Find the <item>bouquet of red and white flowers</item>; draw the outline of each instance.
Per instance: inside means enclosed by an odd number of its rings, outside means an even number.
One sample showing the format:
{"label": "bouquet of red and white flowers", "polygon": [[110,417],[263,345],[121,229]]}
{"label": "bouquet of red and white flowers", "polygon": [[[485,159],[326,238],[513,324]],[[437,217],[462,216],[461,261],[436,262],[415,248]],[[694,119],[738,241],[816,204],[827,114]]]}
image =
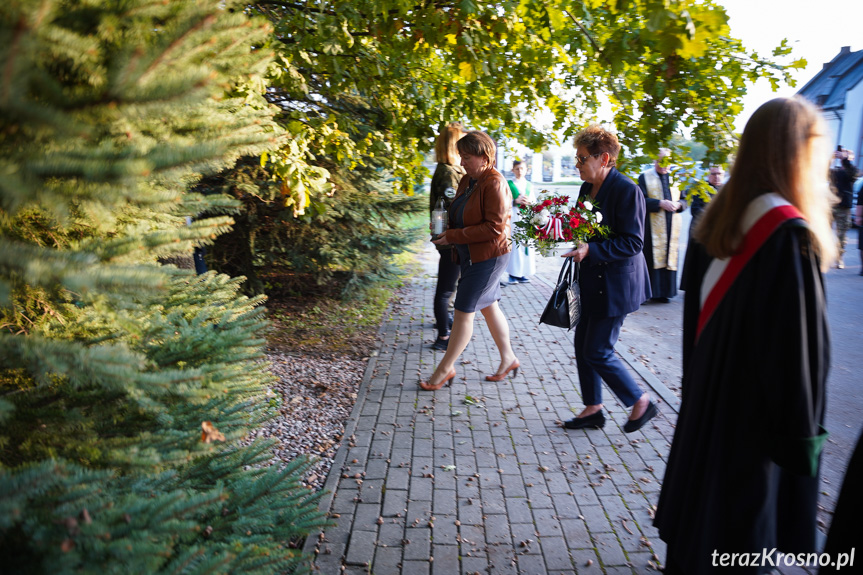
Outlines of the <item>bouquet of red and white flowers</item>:
{"label": "bouquet of red and white flowers", "polygon": [[575,247],[593,237],[607,237],[609,228],[601,225],[602,214],[594,210],[595,206],[588,200],[577,201],[570,206],[570,196],[552,194],[544,189],[536,203],[519,206],[519,219],[514,223],[512,237],[514,242],[536,248],[542,255],[547,255],[557,248],[567,245]]}

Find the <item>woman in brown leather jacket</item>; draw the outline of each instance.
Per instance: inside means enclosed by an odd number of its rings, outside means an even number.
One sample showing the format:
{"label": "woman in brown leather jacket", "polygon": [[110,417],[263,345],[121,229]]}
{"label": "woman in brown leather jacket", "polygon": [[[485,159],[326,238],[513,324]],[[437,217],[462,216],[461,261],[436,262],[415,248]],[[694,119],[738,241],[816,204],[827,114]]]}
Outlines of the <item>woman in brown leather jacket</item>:
{"label": "woman in brown leather jacket", "polygon": [[492,336],[500,352],[500,364],[495,374],[485,377],[489,381],[500,381],[512,370],[516,375],[519,364],[510,344],[508,322],[499,307],[500,291],[499,278],[507,266],[510,255],[510,228],[511,196],[504,178],[494,167],[496,147],[492,139],[484,132],[472,131],[459,140],[457,146],[466,175],[460,182],[455,198],[449,208],[450,228],[432,242],[438,245],[454,245],[461,271],[461,277],[455,301],[454,321],[446,353],[428,382],[420,383],[421,389],[438,390],[455,377],[455,363],[471,338],[475,313],[479,310],[485,318]]}

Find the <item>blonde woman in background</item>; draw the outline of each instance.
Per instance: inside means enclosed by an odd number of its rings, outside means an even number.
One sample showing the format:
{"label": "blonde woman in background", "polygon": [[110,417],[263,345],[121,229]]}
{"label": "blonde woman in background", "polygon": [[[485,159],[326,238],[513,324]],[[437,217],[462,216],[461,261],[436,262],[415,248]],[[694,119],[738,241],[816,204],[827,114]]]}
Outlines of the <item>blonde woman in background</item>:
{"label": "blonde woman in background", "polygon": [[[440,133],[435,144],[435,157],[437,166],[432,178],[430,188],[430,213],[434,210],[440,200],[443,200],[443,207],[448,209],[454,198],[460,181],[466,173],[460,164],[460,158],[456,144],[465,134],[460,122],[452,122]],[[449,310],[450,301],[455,291],[460,274],[459,267],[452,257],[452,245],[438,246],[439,260],[437,281],[433,304],[436,328],[439,334],[432,348],[445,351],[448,345],[452,320]]]}

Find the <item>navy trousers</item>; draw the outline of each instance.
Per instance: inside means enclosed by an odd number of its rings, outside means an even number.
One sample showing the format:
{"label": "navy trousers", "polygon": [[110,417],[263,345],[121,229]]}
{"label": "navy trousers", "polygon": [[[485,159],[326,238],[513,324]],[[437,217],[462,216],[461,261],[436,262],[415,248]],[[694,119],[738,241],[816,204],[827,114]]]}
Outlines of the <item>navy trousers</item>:
{"label": "navy trousers", "polygon": [[626,315],[610,317],[582,317],[576,327],[574,339],[577,368],[584,404],[588,406],[602,404],[602,379],[606,383],[623,404],[630,408],[641,396],[642,392],[628,372],[624,364],[614,353],[614,347]]}

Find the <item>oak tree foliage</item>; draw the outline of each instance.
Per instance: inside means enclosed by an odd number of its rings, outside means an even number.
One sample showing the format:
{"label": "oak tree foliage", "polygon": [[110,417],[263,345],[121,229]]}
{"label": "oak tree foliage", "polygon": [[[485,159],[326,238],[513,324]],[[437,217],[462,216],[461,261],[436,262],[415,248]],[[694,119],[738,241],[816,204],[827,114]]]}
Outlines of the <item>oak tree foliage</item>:
{"label": "oak tree foliage", "polygon": [[[402,249],[405,235],[397,228],[403,217],[421,212],[423,203],[397,202],[395,196],[411,196],[429,174],[422,162],[439,130],[450,121],[461,121],[466,127],[486,130],[500,142],[517,141],[537,150],[559,138],[567,138],[593,120],[614,125],[625,148],[619,167],[633,176],[664,146],[675,147],[675,161],[684,169],[677,175],[698,190],[696,163],[686,146],[675,146],[683,134],[707,148],[699,164],[727,163],[736,145],[734,119],[741,110],[746,86],[760,78],[794,84],[792,72],[806,63],[792,58],[786,41],[765,57],[749,50],[730,33],[726,11],[714,0],[518,0],[487,2],[468,0],[329,0],[324,2],[265,0],[247,4],[247,12],[266,17],[274,25],[270,45],[277,55],[265,79],[268,99],[282,110],[277,120],[289,139],[283,147],[260,158],[270,183],[248,196],[247,187],[233,187],[237,175],[226,173],[220,187],[254,207],[254,215],[242,217],[234,235],[221,239],[210,259],[219,269],[238,270],[226,260],[233,254],[249,253],[241,273],[254,278],[259,267],[277,265],[327,281],[337,274],[354,282],[380,270],[390,250],[374,254],[376,245]],[[264,213],[266,226],[254,229]],[[551,118],[542,127],[535,118]],[[366,220],[368,228],[351,223]]]}
{"label": "oak tree foliage", "polygon": [[[468,0],[331,0],[323,2],[265,0],[250,4],[249,10],[267,16],[273,23],[277,60],[268,78],[269,98],[285,110],[280,122],[291,137],[291,144],[268,158],[275,172],[285,183],[287,202],[301,211],[338,187],[328,176],[334,170],[351,170],[370,157],[384,157],[396,187],[408,195],[428,173],[421,165],[422,154],[432,147],[435,134],[446,123],[460,119],[466,126],[489,131],[494,137],[515,139],[535,149],[555,138],[555,130],[567,137],[594,119],[615,125],[632,165],[638,166],[683,130],[709,149],[703,162],[726,163],[735,146],[733,119],[741,110],[746,86],[765,77],[776,87],[782,82],[794,85],[793,71],[806,65],[804,60],[792,60],[787,41],[766,56],[747,49],[730,31],[726,11],[714,0],[519,0],[487,2]],[[549,130],[538,131],[532,118],[541,110],[554,119]],[[597,116],[602,102],[611,103],[613,117]]]}

